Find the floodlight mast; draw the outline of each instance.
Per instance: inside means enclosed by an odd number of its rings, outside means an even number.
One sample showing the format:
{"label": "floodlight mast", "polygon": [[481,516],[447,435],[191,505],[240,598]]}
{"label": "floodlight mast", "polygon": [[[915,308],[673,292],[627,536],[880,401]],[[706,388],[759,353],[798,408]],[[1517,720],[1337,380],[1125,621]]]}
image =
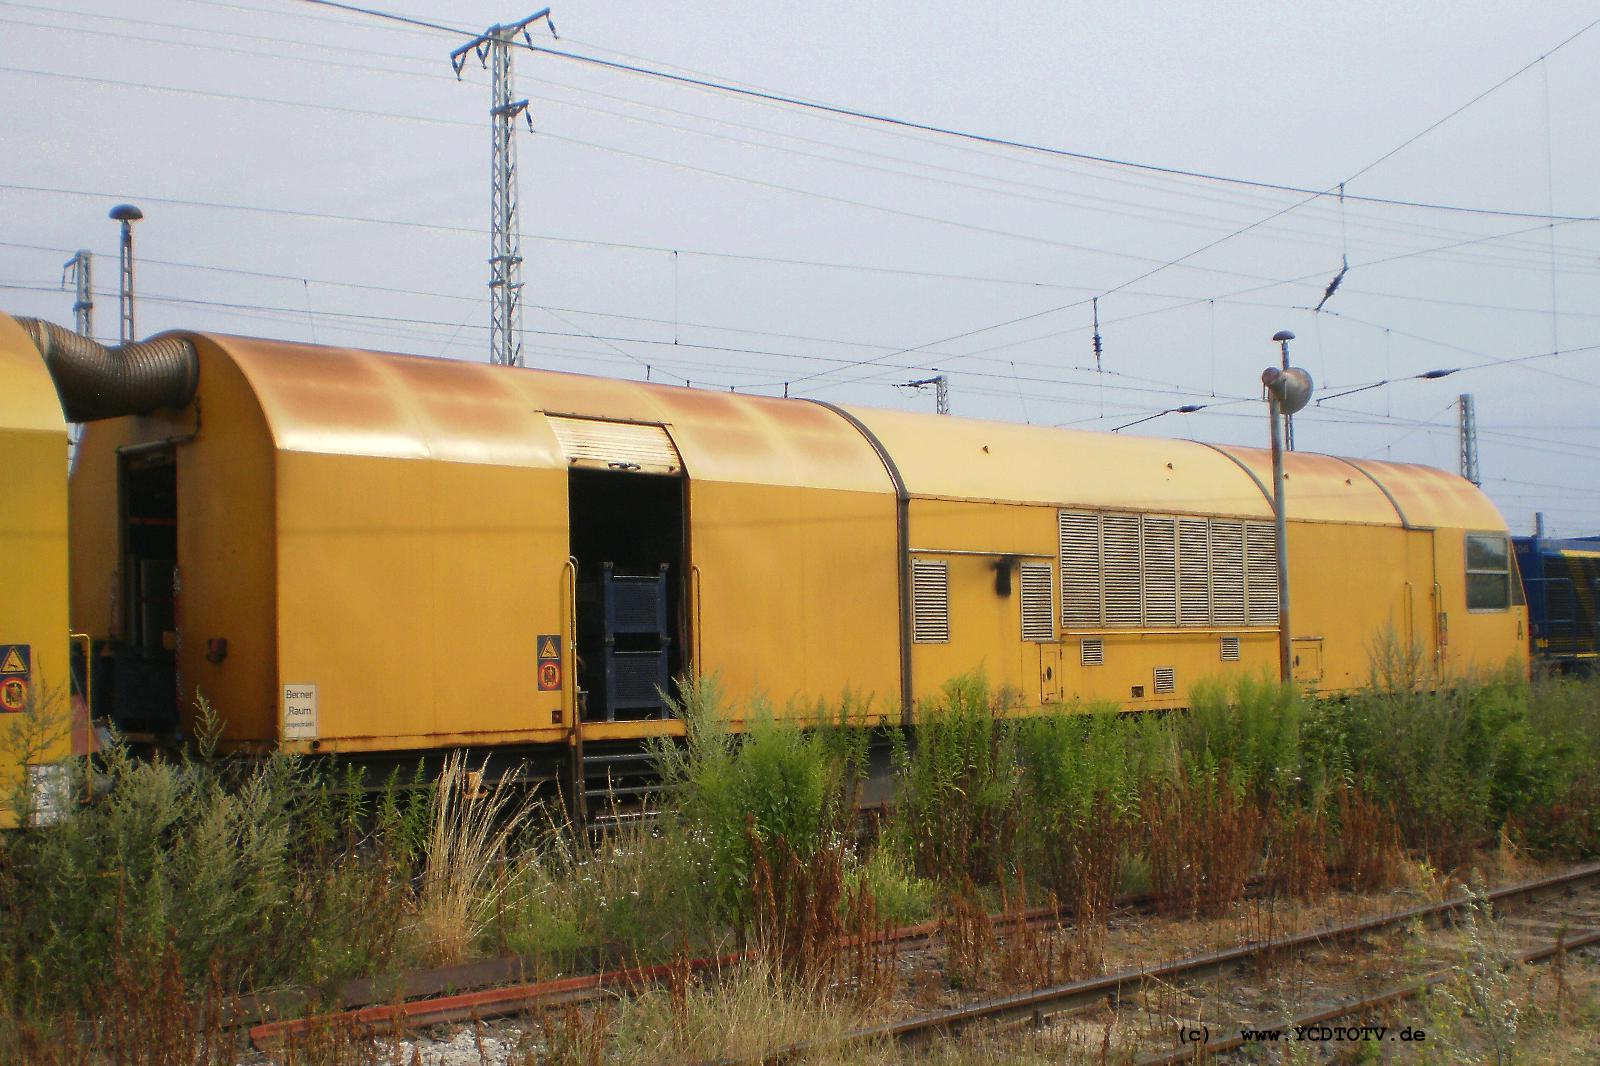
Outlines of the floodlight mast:
{"label": "floodlight mast", "polygon": [[[1290,368],[1288,342],[1297,336],[1290,330],[1281,330],[1274,334],[1272,339],[1280,344],[1281,354],[1281,367],[1285,372]],[[1291,451],[1295,450],[1292,416],[1285,415],[1283,430],[1286,450]]]}
{"label": "floodlight mast", "polygon": [[1303,369],[1268,367],[1261,376],[1269,406],[1270,436],[1273,472],[1273,493],[1275,522],[1278,588],[1278,636],[1280,681],[1287,685],[1293,678],[1291,608],[1288,560],[1283,436],[1280,426],[1280,415],[1285,422],[1308,403],[1313,389],[1311,375]]}
{"label": "floodlight mast", "polygon": [[108,217],[120,223],[119,341],[125,344],[136,340],[134,297],[134,251],[132,227],[133,223],[143,219],[143,213],[137,206],[130,204],[120,204],[111,209]]}

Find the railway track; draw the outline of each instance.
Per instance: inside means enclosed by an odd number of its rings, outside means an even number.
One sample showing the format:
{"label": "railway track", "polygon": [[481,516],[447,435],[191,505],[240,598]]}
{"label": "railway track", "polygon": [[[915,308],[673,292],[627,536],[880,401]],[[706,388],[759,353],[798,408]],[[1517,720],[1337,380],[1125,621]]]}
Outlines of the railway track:
{"label": "railway track", "polygon": [[[1090,979],[997,998],[858,1029],[826,1044],[808,1043],[790,1045],[756,1058],[718,1060],[716,1066],[791,1063],[807,1054],[857,1043],[915,1044],[948,1036],[975,1024],[1022,1020],[1032,1027],[1042,1027],[1058,1016],[1106,1004],[1118,1007],[1149,986],[1179,986],[1247,966],[1267,956],[1278,957],[1310,949],[1354,942],[1376,934],[1427,922],[1447,922],[1474,905],[1470,898],[1463,896],[1439,903],[1421,906],[1288,937],[1247,942],[1234,947],[1153,966],[1132,968]],[[1600,862],[1490,891],[1481,899],[1498,909],[1553,894],[1571,894],[1582,888],[1593,890],[1600,877]],[[1308,1013],[1290,1024],[1312,1025],[1398,1002],[1452,978],[1450,971],[1440,969],[1415,982],[1374,995],[1356,998]],[[1234,1049],[1246,1042],[1241,1036],[1223,1040],[1174,1040],[1175,1046],[1143,1061],[1154,1063],[1184,1062]],[[1513,961],[1540,961],[1565,951],[1600,943],[1600,929],[1592,926],[1520,952]],[[1600,917],[1589,920],[1600,927]]]}
{"label": "railway track", "polygon": [[[734,952],[671,963],[608,970],[542,981],[527,981],[522,978],[536,967],[536,960],[520,955],[405,974],[387,985],[366,979],[349,983],[339,993],[342,1010],[303,1017],[272,1017],[286,1010],[264,997],[236,1003],[231,1020],[234,1028],[247,1028],[252,1045],[265,1050],[322,1026],[349,1026],[377,1031],[392,1028],[396,1022],[421,1027],[509,1016],[564,1004],[586,1002],[618,994],[632,994],[686,974],[719,973],[746,961],[746,954]],[[1056,925],[1073,917],[1070,908],[1038,907],[989,915],[988,920],[996,934]],[[934,921],[889,930],[880,941],[899,950],[927,945],[940,938],[940,922]],[[1158,899],[1148,892],[1121,896],[1111,902],[1111,916],[1153,913]],[[1247,892],[1260,891],[1259,880],[1247,884]]]}
{"label": "railway track", "polygon": [[[627,995],[692,974],[725,972],[747,960],[743,953],[731,953],[651,966],[634,967],[534,982],[505,978],[523,972],[531,960],[501,959],[408,975],[397,988],[411,997],[384,1002],[379,988],[367,982],[353,992],[371,997],[367,1003],[345,1003],[349,1009],[294,1019],[272,1019],[242,1011],[235,1019],[258,1049],[269,1050],[320,1028],[378,1032],[482,1021]],[[1473,904],[1461,897],[1287,937],[1264,939],[1153,966],[1131,968],[1085,980],[996,998],[860,1029],[827,1044],[794,1044],[754,1059],[730,1059],[718,1064],[790,1062],[843,1043],[891,1041],[911,1045],[948,1036],[974,1024],[1022,1021],[1033,1028],[1101,1004],[1123,1005],[1145,988],[1179,986],[1250,965],[1265,956],[1281,956],[1335,944],[1348,943],[1418,922],[1446,922]],[[1484,899],[1496,907],[1600,885],[1600,862],[1490,891]],[[1290,1024],[1311,1025],[1401,999],[1425,986],[1414,981],[1403,989],[1349,1000],[1297,1018]],[[1054,907],[990,916],[995,932],[1002,935],[1057,923],[1071,916]],[[898,950],[929,944],[940,937],[939,922],[894,930],[883,938]],[[1528,962],[1600,942],[1600,929],[1531,950]],[[1154,911],[1155,901],[1148,893],[1116,899],[1112,913],[1126,916]],[[1196,1056],[1194,1045],[1184,1045],[1149,1060],[1153,1063],[1185,1061]],[[1225,1048],[1220,1039],[1206,1054],[1216,1054],[1243,1043],[1237,1038]],[[491,985],[467,991],[446,992],[471,983]]]}

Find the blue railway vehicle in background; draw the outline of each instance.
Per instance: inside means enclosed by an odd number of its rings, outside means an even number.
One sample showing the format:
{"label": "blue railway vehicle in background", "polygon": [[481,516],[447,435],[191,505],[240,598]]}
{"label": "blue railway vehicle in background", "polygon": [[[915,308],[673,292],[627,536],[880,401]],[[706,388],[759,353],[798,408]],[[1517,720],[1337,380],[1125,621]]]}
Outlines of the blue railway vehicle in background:
{"label": "blue railway vehicle in background", "polygon": [[1529,618],[1532,659],[1564,672],[1593,672],[1600,663],[1600,536],[1555,539],[1544,535],[1542,520],[1533,536],[1512,538],[1525,589]]}

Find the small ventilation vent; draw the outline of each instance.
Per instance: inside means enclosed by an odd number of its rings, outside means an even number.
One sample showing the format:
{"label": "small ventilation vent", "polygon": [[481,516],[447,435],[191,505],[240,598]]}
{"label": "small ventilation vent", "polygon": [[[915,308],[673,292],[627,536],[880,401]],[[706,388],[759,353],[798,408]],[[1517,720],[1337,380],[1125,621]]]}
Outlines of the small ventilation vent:
{"label": "small ventilation vent", "polygon": [[1246,557],[1248,604],[1247,624],[1253,626],[1272,626],[1278,623],[1279,612],[1278,565],[1275,526],[1262,523],[1251,523],[1246,528]]}
{"label": "small ventilation vent", "polygon": [[1226,662],[1237,662],[1241,660],[1240,640],[1239,636],[1222,636],[1219,642],[1219,650],[1220,660]]}
{"label": "small ventilation vent", "polygon": [[948,584],[948,564],[942,561],[912,560],[913,638],[915,643],[948,643],[950,638]]}
{"label": "small ventilation vent", "polygon": [[1105,625],[1139,627],[1143,619],[1142,600],[1140,515],[1106,514],[1102,518],[1105,614]]}
{"label": "small ventilation vent", "polygon": [[1212,624],[1219,626],[1242,626],[1246,624],[1245,609],[1245,557],[1243,524],[1236,521],[1215,520],[1210,523],[1210,547],[1212,570]]}
{"label": "small ventilation vent", "polygon": [[1158,667],[1153,670],[1153,692],[1157,695],[1174,693],[1176,691],[1175,668],[1171,667]]}
{"label": "small ventilation vent", "polygon": [[1099,638],[1089,638],[1081,641],[1080,649],[1081,653],[1081,664],[1088,666],[1098,666],[1104,664],[1104,649],[1103,640]]}
{"label": "small ventilation vent", "polygon": [[1020,564],[1021,631],[1023,641],[1048,642],[1056,639],[1052,569],[1049,563],[1024,562]]}
{"label": "small ventilation vent", "polygon": [[1058,516],[1061,572],[1061,606],[1063,627],[1096,628],[1103,624],[1100,549],[1100,515],[1092,513],[1061,511]]}

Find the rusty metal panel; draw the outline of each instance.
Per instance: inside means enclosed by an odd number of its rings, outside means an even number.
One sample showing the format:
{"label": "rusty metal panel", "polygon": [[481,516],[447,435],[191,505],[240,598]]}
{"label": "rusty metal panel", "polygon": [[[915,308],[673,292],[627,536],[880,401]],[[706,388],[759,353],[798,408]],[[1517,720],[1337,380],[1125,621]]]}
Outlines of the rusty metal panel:
{"label": "rusty metal panel", "polygon": [[894,491],[876,451],[848,421],[818,404],[520,368],[232,337],[210,338],[226,350],[252,382],[280,450],[439,460],[531,467],[567,467],[568,459],[550,424],[550,417],[667,425],[684,467],[697,480],[888,493]]}
{"label": "rusty metal panel", "polygon": [[1456,474],[1424,466],[1363,460],[1348,460],[1386,490],[1413,527],[1452,528],[1501,531],[1508,528],[1497,508],[1481,490]]}

